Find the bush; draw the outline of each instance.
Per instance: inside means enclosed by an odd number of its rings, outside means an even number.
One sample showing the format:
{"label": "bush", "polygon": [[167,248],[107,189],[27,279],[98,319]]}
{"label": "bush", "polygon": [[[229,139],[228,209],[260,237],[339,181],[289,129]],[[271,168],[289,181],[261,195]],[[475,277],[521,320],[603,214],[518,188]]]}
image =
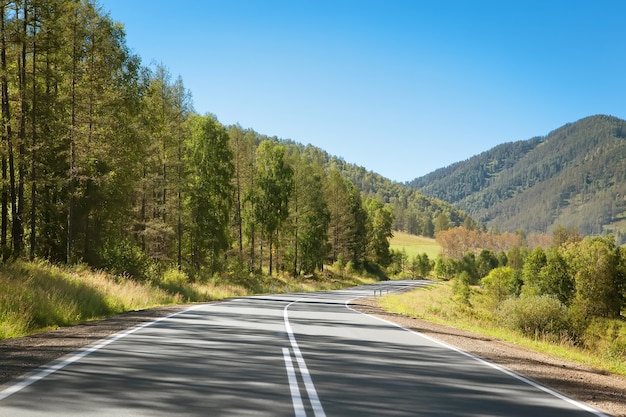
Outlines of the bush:
{"label": "bush", "polygon": [[110,272],[115,274],[131,276],[136,279],[146,280],[151,261],[148,258],[137,245],[127,239],[117,242],[107,242],[104,247],[101,255],[100,266]]}
{"label": "bush", "polygon": [[501,304],[497,312],[499,320],[503,325],[513,330],[518,331],[527,336],[537,338],[544,338],[556,341],[560,341],[564,336],[569,338],[570,322],[567,307],[564,305],[554,296],[522,296],[519,298],[512,298],[508,299]]}

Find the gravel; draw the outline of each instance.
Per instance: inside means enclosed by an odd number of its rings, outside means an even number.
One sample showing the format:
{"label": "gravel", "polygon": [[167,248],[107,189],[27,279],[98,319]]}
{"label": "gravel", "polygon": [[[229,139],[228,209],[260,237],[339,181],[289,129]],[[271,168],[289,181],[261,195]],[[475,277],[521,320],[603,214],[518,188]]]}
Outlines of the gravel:
{"label": "gravel", "polygon": [[[360,299],[351,305],[359,311],[385,319],[453,346],[517,373],[617,417],[626,417],[626,378],[582,366],[576,363],[554,358],[519,347],[513,344],[492,339],[447,326],[435,324],[424,320],[410,318],[386,312],[379,308],[375,299]],[[103,338],[139,324],[188,308],[187,304],[161,307],[127,313],[111,318],[59,329],[21,338],[0,340],[0,391],[2,384],[6,384],[58,358],[95,343]]]}

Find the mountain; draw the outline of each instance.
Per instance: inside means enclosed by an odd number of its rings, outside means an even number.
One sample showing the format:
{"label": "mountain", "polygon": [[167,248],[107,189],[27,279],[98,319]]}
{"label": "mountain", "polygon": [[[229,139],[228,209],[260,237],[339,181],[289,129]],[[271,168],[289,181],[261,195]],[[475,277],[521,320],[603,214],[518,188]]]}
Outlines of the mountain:
{"label": "mountain", "polygon": [[471,216],[488,227],[502,231],[549,232],[557,225],[576,228],[583,235],[614,233],[620,241],[626,240],[626,121],[610,116],[598,115],[585,118],[558,128],[544,137],[536,137],[528,140],[502,144],[469,159],[435,171],[405,184],[411,188],[422,192],[426,195],[444,200],[467,212]]}

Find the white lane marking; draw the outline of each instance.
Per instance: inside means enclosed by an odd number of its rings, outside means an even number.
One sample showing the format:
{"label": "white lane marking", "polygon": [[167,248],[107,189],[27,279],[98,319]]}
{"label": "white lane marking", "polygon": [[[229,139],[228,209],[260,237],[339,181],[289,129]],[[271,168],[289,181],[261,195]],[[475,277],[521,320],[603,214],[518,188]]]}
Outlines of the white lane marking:
{"label": "white lane marking", "polygon": [[300,393],[297,380],[290,353],[288,348],[282,348],[283,355],[287,372],[293,406],[296,417],[306,417],[306,414]]}
{"label": "white lane marking", "polygon": [[21,381],[16,383],[1,391],[0,392],[0,401],[1,401],[40,380],[93,353],[116,341],[121,339],[137,331],[152,325],[180,314],[185,313],[198,308],[203,305],[196,305],[185,310],[179,311],[133,327],[129,329],[119,332],[104,339],[92,346],[80,350],[75,354],[59,361],[55,361],[50,364],[45,366],[38,371],[26,377]]}
{"label": "white lane marking", "polygon": [[[393,326],[426,339],[436,344],[461,354],[490,367],[546,393],[562,400],[583,410],[591,413],[598,417],[610,417],[610,416],[586,404],[575,400],[549,388],[524,377],[498,365],[487,361],[470,353],[464,351],[423,334],[404,327],[400,325],[379,317],[365,313],[360,312],[350,307],[349,304],[354,298],[345,302],[346,308],[355,312],[389,324]],[[356,297],[359,298],[366,298],[364,297]]]}
{"label": "white lane marking", "polygon": [[286,330],[288,334],[293,351],[304,382],[305,387],[315,415],[317,417],[326,417],[325,413],[321,404],[309,372],[303,357],[296,340],[288,318],[288,310],[290,306],[305,298],[301,298],[290,303],[284,308],[284,321]]}

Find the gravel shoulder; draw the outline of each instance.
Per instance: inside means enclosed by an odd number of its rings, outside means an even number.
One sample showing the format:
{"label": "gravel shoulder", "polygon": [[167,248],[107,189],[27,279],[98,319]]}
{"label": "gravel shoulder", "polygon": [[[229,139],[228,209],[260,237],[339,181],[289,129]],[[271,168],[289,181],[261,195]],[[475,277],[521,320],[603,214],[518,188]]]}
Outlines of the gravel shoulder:
{"label": "gravel shoulder", "polygon": [[[356,310],[390,321],[448,344],[548,386],[571,397],[617,417],[626,417],[626,378],[587,368],[575,363],[557,359],[519,347],[513,344],[484,337],[451,327],[389,313],[379,308],[376,299],[357,299],[351,306]],[[187,308],[189,304],[161,307],[126,313],[112,318],[54,330],[26,337],[0,341],[0,387],[58,358],[93,344],[106,337],[129,328]]]}

